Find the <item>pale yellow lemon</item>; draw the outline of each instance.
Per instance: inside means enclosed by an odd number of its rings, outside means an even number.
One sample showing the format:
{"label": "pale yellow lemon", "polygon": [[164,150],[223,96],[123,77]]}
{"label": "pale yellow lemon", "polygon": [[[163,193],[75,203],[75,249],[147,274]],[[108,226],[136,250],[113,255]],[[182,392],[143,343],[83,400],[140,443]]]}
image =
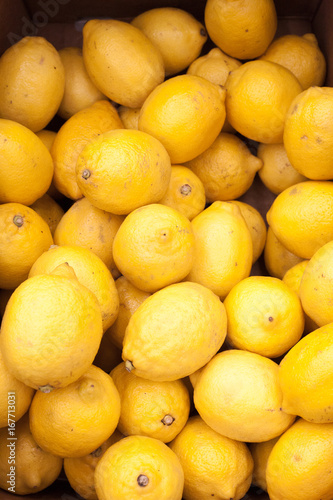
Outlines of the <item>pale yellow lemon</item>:
{"label": "pale yellow lemon", "polygon": [[79,47],[68,46],[59,50],[59,54],[65,70],[65,87],[64,94],[57,112],[65,121],[78,111],[90,106],[95,102],[106,98],[104,94],[97,88],[91,80],[86,70],[83,60],[82,49]]}
{"label": "pale yellow lemon", "polygon": [[168,188],[165,194],[159,203],[175,209],[191,220],[205,208],[206,199],[204,186],[199,177],[190,169],[181,165],[173,165],[171,168],[171,175]]}
{"label": "pale yellow lemon", "polygon": [[192,220],[192,226],[195,238],[195,252],[193,265],[187,279],[207,287],[220,297],[224,299],[234,285],[249,275],[252,267],[253,247],[250,232],[238,206],[228,202],[216,201]]}
{"label": "pale yellow lemon", "polygon": [[291,71],[276,63],[260,60],[251,60],[230,72],[225,85],[226,89],[226,112],[228,120],[235,130],[246,137],[255,141],[265,143],[282,143],[283,137],[284,125],[288,111],[294,98],[303,90],[297,79]]}
{"label": "pale yellow lemon", "polygon": [[233,134],[222,132],[215,140],[211,146],[195,158],[185,164],[199,177],[204,186],[206,197],[208,202],[219,201],[229,201],[240,197],[249,189],[252,184],[256,173],[262,166],[262,160],[252,154],[246,144],[237,136]]}
{"label": "pale yellow lemon", "polygon": [[332,158],[333,146],[333,88],[327,86],[325,87],[312,86],[295,97],[291,104],[286,117],[283,138],[284,145],[289,159],[294,168],[301,174],[313,180],[331,180],[333,177],[333,162]]}
{"label": "pale yellow lemon", "polygon": [[328,500],[332,499],[333,481],[331,470],[332,454],[333,424],[315,424],[299,419],[282,435],[274,446],[269,456],[266,471],[267,490],[270,500],[280,500],[288,498],[288,500]]}
{"label": "pale yellow lemon", "polygon": [[61,457],[81,457],[91,453],[104,443],[116,429],[120,413],[120,399],[119,394],[111,377],[101,369],[92,364],[76,381],[63,388],[54,389],[49,395],[38,390],[34,397],[29,410],[29,419],[31,432],[38,445],[44,450]]}
{"label": "pale yellow lemon", "polygon": [[120,215],[128,214],[137,208],[150,203],[156,203],[162,198],[166,191],[169,183],[171,172],[171,163],[169,155],[161,142],[150,134],[138,130],[126,129],[109,130],[103,133],[86,145],[78,157],[76,165],[76,178],[77,184],[82,193],[96,207],[109,212]]}
{"label": "pale yellow lemon", "polygon": [[82,110],[77,112],[62,125],[59,130],[51,148],[51,153],[54,163],[54,176],[53,181],[56,189],[70,199],[77,200],[83,196],[80,189],[77,184],[75,171],[76,163],[80,153],[89,142],[97,137],[103,132],[114,129],[123,128],[120,118],[116,109],[111,103],[106,100],[101,100]]}
{"label": "pale yellow lemon", "polygon": [[274,0],[256,0],[249,2],[245,0],[207,0],[205,7],[205,23],[209,36],[217,46],[231,56],[240,59],[253,59],[259,57],[266,49],[273,39],[277,28],[277,16]]}
{"label": "pale yellow lemon", "polygon": [[83,29],[83,58],[85,67],[91,79],[98,89],[110,99],[121,105],[137,108],[141,106],[147,97],[157,85],[163,82],[165,74],[163,60],[161,53],[146,36],[143,32],[129,23],[114,19],[91,19],[86,22]]}
{"label": "pale yellow lemon", "polygon": [[187,70],[187,74],[191,74],[200,76],[218,85],[224,85],[230,72],[240,66],[241,62],[236,59],[229,56],[217,47],[213,47],[208,53],[197,58],[191,63]]}
{"label": "pale yellow lemon", "polygon": [[303,259],[286,248],[276,236],[273,231],[271,226],[268,226],[267,235],[264,250],[264,258],[265,266],[267,270],[270,275],[277,278],[282,279],[285,274],[290,268],[299,263],[302,262]]}
{"label": "pale yellow lemon", "polygon": [[251,276],[244,279],[233,287],[224,301],[227,314],[227,340],[233,347],[250,351],[271,358],[276,358],[286,353],[290,348],[296,344],[301,337],[304,329],[304,318],[302,306],[298,295],[281,280],[270,276]]}
{"label": "pale yellow lemon", "polygon": [[36,132],[46,127],[56,113],[63,97],[65,85],[65,70],[57,50],[46,38],[39,36],[26,36],[5,51],[0,58],[0,116],[17,122]]}
{"label": "pale yellow lemon", "polygon": [[160,204],[153,203],[139,208],[131,212],[125,219],[114,238],[113,247],[113,254],[116,265],[119,270],[134,286],[146,292],[154,292],[166,286],[184,279],[190,271],[194,262],[195,248],[195,239],[190,221],[182,214],[173,208]]}
{"label": "pale yellow lemon", "polygon": [[109,447],[97,465],[95,472],[95,486],[97,494],[99,500],[122,500],[127,497],[133,500],[138,500],[143,497],[147,500],[181,500],[184,486],[184,474],[179,460],[175,453],[164,443],[157,439],[145,436],[128,436]]}
{"label": "pale yellow lemon", "polygon": [[176,437],[185,425],[189,416],[190,408],[190,399],[188,389],[182,380],[166,381],[162,382],[145,379],[131,373],[127,370],[124,362],[113,369],[110,374],[112,377],[120,395],[121,403],[121,411],[118,426],[119,431],[125,435],[141,435],[153,437],[167,443]]}
{"label": "pale yellow lemon", "polygon": [[201,77],[193,75],[178,75],[167,80],[155,88],[146,99],[141,109],[139,117],[139,129],[152,135],[161,141],[170,155],[172,164],[180,164],[190,160],[202,153],[212,144],[220,132],[225,120],[225,106],[226,90],[220,86],[216,85]]}
{"label": "pale yellow lemon", "polygon": [[138,28],[145,34],[161,53],[165,70],[166,76],[174,75],[186,69],[200,54],[203,46],[207,39],[207,33],[204,25],[200,22],[191,14],[183,9],[171,7],[158,7],[152,9],[146,10],[134,18],[131,22],[132,25]]}
{"label": "pale yellow lemon", "polygon": [[304,259],[310,259],[315,252],[322,246],[333,239],[333,182],[327,181],[308,181],[299,183],[286,189],[276,197],[267,213],[267,221],[279,241],[291,252]]}
{"label": "pale yellow lemon", "polygon": [[156,292],[145,300],[132,315],[126,330],[123,347],[123,357],[127,368],[137,375],[151,380],[162,381],[170,381],[179,379],[187,376],[203,366],[212,358],[222,345],[226,334],[226,315],[224,305],[212,291],[198,283],[183,282],[170,285]]}
{"label": "pale yellow lemon", "polygon": [[246,442],[257,442],[266,441],[279,435],[287,429],[295,420],[295,416],[288,414],[282,410],[282,393],[279,382],[279,366],[272,360],[264,356],[243,350],[230,349],[216,354],[213,358],[202,370],[194,386],[194,404],[201,417],[212,429],[229,438]]}
{"label": "pale yellow lemon", "polygon": [[183,468],[185,481],[183,499],[199,500],[206,498],[214,497],[220,500],[238,500],[242,499],[250,487],[252,478],[253,462],[250,452],[245,443],[230,439],[218,433],[211,428],[198,416],[193,416],[188,421],[182,431],[169,445],[178,457]]}

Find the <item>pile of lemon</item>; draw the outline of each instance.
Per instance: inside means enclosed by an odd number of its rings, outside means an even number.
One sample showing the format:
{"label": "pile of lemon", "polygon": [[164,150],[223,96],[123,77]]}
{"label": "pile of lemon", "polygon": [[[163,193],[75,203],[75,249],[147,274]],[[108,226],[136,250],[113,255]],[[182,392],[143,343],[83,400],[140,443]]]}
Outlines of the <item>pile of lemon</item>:
{"label": "pile of lemon", "polygon": [[[204,25],[184,10],[166,7],[147,10],[129,22],[110,19],[90,20],[84,25],[82,46],[57,49],[43,37],[25,37],[0,57],[0,299],[2,320],[0,338],[0,488],[23,495],[44,490],[63,472],[74,490],[86,500],[189,500],[250,498],[251,485],[267,491],[270,500],[332,500],[333,489],[333,89],[324,85],[327,64],[314,34],[276,36],[277,16],[273,0],[206,0]],[[243,200],[257,175],[274,200],[266,213]],[[260,276],[254,264],[261,258],[268,272]],[[62,125],[55,131],[48,126],[56,114]],[[212,49],[204,50],[209,37]]]}

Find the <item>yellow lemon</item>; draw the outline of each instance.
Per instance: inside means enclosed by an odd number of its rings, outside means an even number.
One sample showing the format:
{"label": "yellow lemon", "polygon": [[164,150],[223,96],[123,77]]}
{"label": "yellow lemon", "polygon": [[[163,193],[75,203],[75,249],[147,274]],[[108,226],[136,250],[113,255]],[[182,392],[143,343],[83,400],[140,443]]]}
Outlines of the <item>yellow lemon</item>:
{"label": "yellow lemon", "polygon": [[115,321],[105,333],[105,336],[109,337],[116,346],[121,350],[123,346],[123,341],[128,323],[132,315],[143,301],[151,295],[149,292],[145,292],[139,289],[135,286],[124,276],[120,276],[115,282],[119,297],[119,312]]}
{"label": "yellow lemon", "polygon": [[185,164],[197,175],[204,185],[206,197],[208,202],[233,200],[241,196],[249,189],[253,182],[256,173],[262,166],[262,161],[256,156],[252,154],[247,146],[239,137],[229,133],[222,132],[216,139],[213,144],[197,157]]}
{"label": "yellow lemon", "polygon": [[0,406],[1,410],[0,415],[0,428],[6,427],[7,435],[6,437],[10,437],[11,433],[8,433],[8,428],[12,427],[15,432],[15,421],[21,419],[28,409],[31,403],[34,393],[33,389],[17,379],[10,373],[3,359],[2,353],[0,350],[0,378],[1,382],[0,399]]}
{"label": "yellow lemon", "polygon": [[204,78],[193,75],[179,75],[169,79],[156,87],[146,99],[141,109],[139,117],[139,129],[152,135],[161,141],[167,150],[173,164],[179,164],[191,160],[207,149],[214,141],[220,132],[225,120],[225,103],[226,91],[220,86],[213,84]]}
{"label": "yellow lemon", "polygon": [[182,380],[166,381],[163,382],[144,379],[129,372],[123,362],[112,370],[111,375],[120,395],[121,401],[121,411],[118,426],[119,431],[125,435],[141,435],[153,437],[167,443],[176,437],[185,425],[189,416],[190,408],[190,399],[188,389]]}
{"label": "yellow lemon", "polygon": [[119,106],[118,108],[118,112],[124,126],[124,128],[129,129],[133,129],[138,130],[138,126],[139,116],[141,108],[131,108],[127,106]]}
{"label": "yellow lemon", "polygon": [[52,236],[54,236],[55,230],[64,214],[64,210],[52,197],[45,193],[42,197],[36,200],[30,207],[46,221],[50,229]]}
{"label": "yellow lemon", "polygon": [[332,452],[333,424],[315,424],[299,419],[282,435],[274,446],[268,459],[266,474],[268,496],[272,500],[282,500],[288,498],[288,500],[328,500],[332,499],[333,483],[331,468],[333,456]]}
{"label": "yellow lemon", "polygon": [[267,492],[266,474],[267,464],[269,456],[275,444],[278,440],[280,436],[278,436],[267,441],[256,443],[250,443],[249,447],[253,460],[254,465],[253,469],[252,482],[253,485],[258,487]]}
{"label": "yellow lemon", "polygon": [[[51,130],[45,129],[40,130],[42,131],[36,132],[36,134],[41,140],[47,148],[50,151],[57,133],[57,132]],[[56,201],[64,199],[64,195],[58,191],[54,184],[54,181],[52,176],[52,181],[50,186],[48,190],[47,189],[47,194],[52,197]],[[52,160],[53,162],[53,157]]]}
{"label": "yellow lemon", "polygon": [[31,267],[37,258],[53,244],[53,238],[49,226],[39,214],[29,207],[18,203],[3,203],[0,207],[0,287],[4,289],[13,290],[27,278]]}
{"label": "yellow lemon", "polygon": [[304,319],[302,306],[298,295],[281,280],[270,276],[251,276],[244,279],[233,287],[224,301],[227,314],[227,340],[233,347],[246,350],[272,358],[279,357],[296,344],[301,337],[304,329]]}
{"label": "yellow lemon", "polygon": [[118,230],[113,243],[113,254],[116,265],[119,270],[134,286],[146,292],[154,292],[166,286],[184,279],[191,269],[194,261],[195,241],[190,221],[178,211],[170,207],[159,204],[150,204],[135,210],[128,215]]}
{"label": "yellow lemon", "polygon": [[236,69],[231,71],[226,82],[226,111],[229,122],[239,133],[252,140],[264,143],[281,143],[283,139],[284,124],[288,110],[294,98],[302,92],[302,87],[293,73],[279,64],[261,60],[247,61]]}
{"label": "yellow lemon", "polygon": [[145,11],[134,18],[131,22],[132,25],[140,29],[151,41],[155,45],[162,55],[166,76],[174,75],[187,68],[199,55],[203,46],[207,39],[207,34],[204,26],[192,15],[188,12],[182,9],[170,7],[160,7]]}
{"label": "yellow lemon", "polygon": [[333,325],[329,324],[315,330],[304,337],[285,355],[280,364],[279,377],[281,387],[283,395],[282,406],[284,411],[296,414],[309,421],[321,423],[328,422],[332,422],[333,416],[333,410],[331,402],[331,395],[333,388],[332,362],[333,340],[332,334],[333,330]]}
{"label": "yellow lemon", "polygon": [[65,458],[63,464],[66,477],[71,486],[75,491],[77,493],[86,500],[98,500],[94,483],[94,475],[97,464],[105,452],[110,446],[118,441],[124,436],[116,429],[112,435],[100,446],[95,450],[87,455],[76,458]]}
{"label": "yellow lemon", "polygon": [[159,203],[175,209],[191,220],[205,208],[206,200],[204,185],[196,174],[190,169],[181,165],[173,165],[171,168],[171,175],[168,188],[163,198],[159,202]]}
{"label": "yellow lemon", "polygon": [[258,174],[263,183],[272,193],[277,194],[281,193],[284,190],[293,185],[307,180],[306,177],[299,173],[291,164],[288,157],[283,143],[279,144],[264,144],[262,143],[258,145],[257,154],[262,161],[262,167],[259,169]]}
{"label": "yellow lemon", "polygon": [[1,173],[0,196],[0,203],[14,202],[29,205],[45,194],[50,186],[52,180],[54,169],[52,159],[50,154],[43,142],[30,130],[26,127],[12,120],[0,119],[0,163]]}
{"label": "yellow lemon", "polygon": [[97,494],[99,500],[122,500],[127,497],[133,500],[138,500],[143,497],[147,500],[181,500],[184,486],[184,474],[178,458],[174,452],[164,443],[157,439],[145,436],[128,436],[109,447],[97,465],[95,472],[95,486]]}
{"label": "yellow lemon", "polygon": [[94,254],[91,250],[77,246],[59,246],[55,245],[38,257],[31,268],[29,274],[29,278],[35,276],[45,274],[49,274],[61,264],[68,264],[73,270],[79,282],[90,290],[94,294],[98,301],[101,310],[103,326],[104,331],[111,326],[117,316],[119,308],[119,300],[113,277],[110,272],[100,258]]}
{"label": "yellow lemon", "polygon": [[114,262],[112,248],[114,237],[124,219],[123,216],[112,214],[96,207],[86,198],[81,198],[72,204],[62,217],[58,224],[54,234],[54,244],[61,246],[69,246],[76,245],[90,250],[94,253],[101,259],[111,272],[114,278],[119,274]]}
{"label": "yellow lemon", "polygon": [[98,351],[94,359],[93,364],[108,373],[120,363],[122,362],[121,351],[112,341],[109,335],[103,335]]}
{"label": "yellow lemon", "polygon": [[145,300],[132,315],[128,324],[125,335],[123,349],[123,358],[126,363],[126,367],[136,375],[155,381],[171,381],[186,377],[203,366],[212,358],[222,345],[226,335],[226,315],[224,305],[212,291],[200,284],[188,282],[181,282],[166,287],[156,292]]}
{"label": "yellow lemon", "polygon": [[204,498],[215,497],[220,500],[238,500],[242,499],[250,487],[252,478],[253,462],[250,452],[245,443],[230,439],[216,432],[211,428],[198,416],[193,416],[188,421],[182,431],[169,445],[178,457],[184,471],[184,499],[200,500]]}
{"label": "yellow lemon", "polygon": [[231,56],[240,59],[253,59],[262,55],[273,39],[277,28],[277,17],[274,0],[256,0],[249,2],[242,0],[207,0],[204,14],[206,28],[211,39],[219,48]]}
{"label": "yellow lemon", "polygon": [[323,85],[326,72],[326,61],[324,56],[318,45],[317,36],[313,33],[307,33],[302,36],[294,34],[289,34],[279,37],[272,42],[261,57],[261,59],[278,63],[292,71],[295,75],[304,89],[314,86],[319,86]]}
{"label": "yellow lemon", "polygon": [[299,263],[303,260],[302,258],[289,251],[281,242],[276,236],[273,231],[271,226],[269,226],[267,231],[267,235],[264,250],[264,258],[265,266],[269,274],[274,277],[281,279],[283,278],[285,274],[290,268]]}
{"label": "yellow lemon", "polygon": [[311,257],[306,266],[300,282],[299,292],[303,308],[306,314],[319,326],[323,326],[329,323],[333,322],[332,306],[331,304],[332,284],[333,240],[324,245]]}
{"label": "yellow lemon", "polygon": [[224,436],[240,441],[249,442],[257,442],[266,441],[279,435],[291,425],[296,417],[283,411],[281,407],[282,401],[282,393],[279,383],[279,367],[273,360],[255,353],[242,350],[231,349],[216,354],[210,362],[203,368],[194,386],[194,404],[200,416],[210,427]]}
{"label": "yellow lemon", "polygon": [[165,148],[161,142],[150,134],[138,130],[122,129],[105,132],[85,146],[78,158],[76,166],[76,178],[78,186],[84,196],[88,198],[95,207],[116,214],[122,215],[127,214],[137,208],[150,203],[156,203],[162,198],[166,191],[170,180],[171,170],[170,158]]}
{"label": "yellow lemon", "polygon": [[284,145],[289,159],[294,168],[301,174],[313,180],[331,180],[333,177],[333,162],[332,158],[333,146],[333,88],[313,86],[299,94],[292,102],[286,116],[283,138]]}
{"label": "yellow lemon", "polygon": [[246,223],[250,233],[252,239],[253,249],[253,257],[252,259],[253,263],[257,261],[264,249],[266,240],[267,231],[265,222],[260,212],[254,207],[248,203],[242,201],[236,200],[232,200],[231,203],[237,205]]}
{"label": "yellow lemon", "polygon": [[56,113],[63,97],[65,85],[65,71],[59,54],[53,45],[43,37],[37,36],[26,36],[6,50],[0,58],[0,116],[20,123],[35,132],[39,131],[47,126]]}
{"label": "yellow lemon", "polygon": [[85,68],[83,60],[82,49],[78,47],[73,47],[69,46],[58,51],[65,70],[65,87],[64,94],[57,113],[59,115],[66,120],[77,112],[90,106],[95,102],[101,100],[106,99],[106,97],[94,84],[91,80]]}
{"label": "yellow lemon", "polygon": [[63,457],[81,457],[94,451],[115,431],[120,416],[120,397],[111,377],[101,369],[92,364],[76,381],[65,387],[54,389],[51,393],[36,392],[30,407],[29,414],[30,427],[33,437],[41,448],[55,455]]}
{"label": "yellow lemon", "polygon": [[194,262],[191,270],[187,277],[189,281],[197,282],[212,290],[217,295],[224,299],[234,285],[249,275],[252,267],[253,249],[251,235],[238,206],[228,202],[216,201],[192,220],[192,226],[195,238],[195,249]]}
{"label": "yellow lemon", "polygon": [[327,181],[308,181],[299,183],[286,189],[276,197],[267,213],[267,221],[279,241],[291,252],[304,259],[310,259],[315,252],[322,246],[333,239],[333,182]]}
{"label": "yellow lemon", "polygon": [[121,105],[137,108],[141,106],[146,98],[156,86],[164,80],[165,72],[161,53],[146,36],[142,31],[129,23],[113,19],[92,19],[85,24],[83,30],[83,56],[84,64],[91,79],[98,89],[110,99]]}
{"label": "yellow lemon", "polygon": [[225,85],[229,72],[240,66],[241,62],[236,59],[229,56],[217,47],[213,47],[208,53],[197,58],[191,63],[187,70],[187,74],[197,75],[202,77],[217,85]]}
{"label": "yellow lemon", "polygon": [[56,387],[65,386],[78,379],[90,366],[98,350],[102,335],[102,318],[99,304],[94,294],[77,280],[73,271],[68,265],[62,264],[53,273],[35,276],[26,280],[14,290],[7,304],[1,327],[0,346],[5,364],[12,375],[31,387],[47,392]]}
{"label": "yellow lemon", "polygon": [[14,438],[10,439],[7,428],[0,430],[0,487],[5,490],[10,492],[14,492],[18,495],[25,495],[34,494],[45,489],[53,483],[58,477],[62,469],[63,462],[62,458],[53,455],[41,449],[37,444],[30,431],[28,414],[25,414],[16,424],[14,431]]}

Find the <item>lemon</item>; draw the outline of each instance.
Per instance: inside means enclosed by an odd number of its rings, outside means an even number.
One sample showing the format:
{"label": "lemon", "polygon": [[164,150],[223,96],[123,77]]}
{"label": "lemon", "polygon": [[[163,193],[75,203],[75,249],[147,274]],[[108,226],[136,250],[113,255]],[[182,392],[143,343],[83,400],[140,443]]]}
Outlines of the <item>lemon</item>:
{"label": "lemon", "polygon": [[333,111],[333,89],[330,87],[324,87],[312,86],[295,97],[291,104],[286,117],[283,138],[284,145],[289,159],[294,168],[301,174],[313,180],[331,180],[333,176],[333,162],[332,158],[333,144],[333,127],[332,123]]}
{"label": "lemon", "polygon": [[171,168],[171,175],[168,188],[165,194],[159,203],[175,209],[191,220],[205,208],[206,203],[206,199],[204,186],[199,177],[190,169],[181,165],[173,165]]}
{"label": "lemon", "polygon": [[75,200],[82,198],[82,193],[77,183],[75,169],[79,155],[87,144],[104,132],[115,129],[123,128],[123,126],[116,109],[111,103],[106,100],[101,100],[78,112],[66,121],[60,128],[51,148],[51,153],[54,163],[54,184],[57,190],[69,198]]}
{"label": "lemon", "polygon": [[291,164],[288,157],[283,143],[279,144],[264,144],[262,143],[258,145],[257,155],[262,161],[262,167],[259,169],[258,174],[263,183],[272,193],[277,194],[281,193],[284,190],[293,185],[307,180],[306,177],[299,173]]}
{"label": "lemon", "polygon": [[253,485],[258,487],[267,492],[266,474],[267,464],[269,456],[275,444],[278,440],[280,436],[278,436],[267,441],[256,443],[250,443],[249,447],[253,460],[254,465],[253,469],[252,482]]}
{"label": "lemon", "polygon": [[38,445],[44,450],[61,457],[81,457],[96,450],[115,430],[120,416],[120,399],[119,394],[111,377],[101,369],[92,364],[76,381],[65,387],[55,389],[48,394],[37,390],[35,394],[29,410],[29,419],[31,432]]}
{"label": "lemon", "polygon": [[136,375],[155,381],[170,381],[179,379],[187,376],[203,366],[212,358],[222,345],[226,334],[226,315],[224,305],[212,291],[200,284],[188,282],[182,282],[167,286],[156,292],[145,300],[131,316],[126,330],[123,347],[123,358],[126,363],[126,367]]}
{"label": "lemon", "polygon": [[59,54],[65,70],[65,87],[64,94],[57,113],[60,116],[65,120],[69,118],[77,112],[90,106],[95,102],[101,100],[106,99],[106,97],[92,82],[85,68],[83,60],[82,49],[79,47],[74,47],[70,46],[59,50]]}
{"label": "lemon", "polygon": [[303,259],[286,248],[276,236],[273,231],[271,226],[268,226],[267,235],[264,250],[264,258],[265,266],[267,270],[270,275],[277,278],[282,279],[287,271],[296,264],[300,263]]}
{"label": "lemon", "polygon": [[52,197],[45,193],[42,197],[36,200],[30,207],[46,221],[49,227],[52,235],[53,236],[58,225],[64,214],[64,210]]}
{"label": "lemon", "polygon": [[231,203],[237,205],[246,223],[250,233],[252,241],[253,247],[253,257],[252,259],[253,263],[257,261],[264,249],[266,240],[267,232],[266,225],[262,215],[257,209],[248,203],[242,201],[236,200],[232,200]]}
{"label": "lemon", "polygon": [[287,69],[276,63],[260,60],[253,60],[245,63],[235,70],[231,71],[225,85],[227,91],[225,100],[227,118],[236,131],[248,138],[258,142],[267,143],[281,143],[283,139],[284,124],[288,110],[294,98],[302,92],[302,88],[296,77]]}
{"label": "lemon", "polygon": [[6,50],[0,58],[0,116],[17,122],[36,132],[46,127],[56,113],[63,97],[65,86],[65,74],[64,67],[58,52],[52,44],[43,37],[37,36],[26,36]]}
{"label": "lemon", "polygon": [[322,246],[333,239],[333,182],[327,181],[305,181],[297,184],[286,189],[276,197],[267,213],[267,221],[278,239],[287,250],[304,259],[310,259],[315,252]]}
{"label": "lemon", "polygon": [[181,500],[184,486],[184,474],[178,458],[174,452],[164,443],[157,439],[145,436],[129,436],[110,446],[96,466],[95,475],[95,484],[98,500],[122,500],[127,497],[133,500],[138,500],[143,497],[147,500]]}
{"label": "lemon", "polygon": [[166,77],[180,72],[188,67],[199,55],[203,46],[207,39],[207,33],[204,26],[192,15],[188,12],[182,9],[170,7],[160,7],[145,11],[134,18],[131,22],[131,24],[142,31],[147,36],[160,52],[162,56]]}
{"label": "lemon", "polygon": [[219,201],[229,201],[240,197],[249,189],[253,182],[256,173],[262,166],[262,161],[256,156],[252,154],[247,146],[239,137],[229,133],[221,132],[211,146],[202,153],[192,160],[185,164],[197,175],[204,185],[206,197],[208,202]]}
{"label": "lemon", "polygon": [[332,336],[332,324],[328,324],[311,332],[303,338],[285,355],[280,364],[279,377],[281,387],[283,395],[282,406],[284,411],[296,414],[309,421],[319,423],[332,422],[333,414],[333,409],[331,403],[331,395],[333,386],[332,365],[332,351],[333,347]]}
{"label": "lemon", "polygon": [[216,201],[192,220],[192,226],[195,238],[195,249],[194,262],[191,270],[187,277],[188,280],[198,283],[210,289],[223,300],[236,283],[249,276],[252,267],[253,251],[252,239],[248,228],[238,206],[228,202]]}
{"label": "lemon", "polygon": [[183,468],[185,481],[183,497],[194,500],[201,500],[202,498],[215,497],[221,500],[228,500],[232,498],[236,500],[243,498],[250,486],[252,477],[253,463],[252,457],[246,444],[232,440],[214,431],[198,416],[193,416],[188,421],[183,429],[169,445],[178,457]]}
{"label": "lemon", "polygon": [[209,35],[213,42],[222,50],[232,57],[240,59],[253,59],[259,57],[266,49],[273,39],[277,28],[277,17],[274,0],[256,0],[249,2],[245,0],[207,0],[205,7],[205,24]]}
{"label": "lemon", "polygon": [[141,108],[131,108],[127,106],[119,106],[118,108],[118,112],[121,119],[125,128],[128,129],[133,129],[138,130],[138,124],[139,116]]}
{"label": "lemon", "polygon": [[122,361],[121,354],[121,350],[112,342],[111,338],[107,335],[103,335],[98,351],[93,361],[93,364],[108,373],[114,368]]}
{"label": "lemon", "polygon": [[286,413],[281,409],[282,393],[279,383],[279,367],[273,360],[255,353],[242,350],[231,349],[216,354],[208,364],[201,371],[194,386],[194,404],[200,416],[210,427],[224,436],[240,441],[249,442],[257,442],[266,441],[279,435],[287,429],[295,419],[295,416]]}
{"label": "lemon", "polygon": [[315,424],[299,419],[282,435],[274,446],[268,459],[266,474],[267,488],[270,500],[280,500],[288,498],[288,500],[328,500],[332,499],[333,483],[331,470],[332,452],[333,424]]}
{"label": "lemon", "polygon": [[77,280],[73,270],[66,263],[57,268],[50,274],[43,274],[27,279],[15,289],[8,302],[2,321],[0,341],[0,346],[5,364],[12,375],[30,387],[44,391],[49,391],[56,387],[66,386],[79,378],[90,366],[98,350],[102,335],[102,316],[99,304],[94,294]]}
{"label": "lemon", "polygon": [[167,80],[156,87],[146,99],[141,109],[139,117],[139,129],[152,135],[161,141],[170,155],[172,164],[181,164],[194,158],[207,149],[214,141],[220,132],[225,120],[225,103],[226,91],[220,86],[213,84],[204,78],[193,75],[178,75]]}
{"label": "lemon", "polygon": [[178,211],[170,207],[159,204],[151,204],[139,208],[131,212],[125,219],[118,230],[113,243],[113,254],[116,265],[119,270],[134,286],[146,292],[154,292],[166,286],[184,279],[190,271],[193,265],[195,250],[195,239],[190,221]]}
{"label": "lemon", "polygon": [[129,372],[128,373],[124,362],[114,368],[111,373],[113,379],[120,395],[121,401],[121,411],[118,426],[119,431],[126,435],[141,435],[153,437],[167,443],[176,437],[185,425],[189,416],[190,408],[190,399],[188,390],[183,381],[179,380],[161,382],[144,379]]}
{"label": "lemon", "polygon": [[128,214],[137,208],[150,203],[156,203],[164,196],[169,184],[171,172],[171,164],[169,155],[161,142],[150,134],[138,130],[122,129],[118,129],[105,132],[87,144],[79,156],[76,165],[76,178],[78,186],[84,196],[88,198],[94,206],[103,210],[120,215]]}
{"label": "lemon", "polygon": [[237,348],[246,350],[272,358],[281,356],[297,343],[302,335],[304,327],[304,319],[302,306],[297,294],[286,285],[282,280],[269,276],[251,276],[244,279],[233,287],[224,301],[227,314],[227,340],[229,344]]}
{"label": "lemon", "polygon": [[278,63],[292,71],[298,79],[304,90],[312,86],[322,86],[324,82],[326,71],[326,61],[324,56],[318,45],[318,41],[316,35],[310,32],[303,35],[289,34],[279,37],[270,44],[266,51],[261,57],[261,59]]}
{"label": "lemon", "polygon": [[0,119],[0,153],[1,157],[0,162],[1,173],[0,196],[0,203],[20,203],[26,205],[30,205],[46,193],[51,183],[53,175],[54,169],[52,158],[47,148],[39,137],[26,127],[12,120]]}
{"label": "lemon", "polygon": [[213,47],[208,53],[197,58],[191,63],[187,70],[187,74],[190,74],[200,76],[218,85],[225,85],[229,72],[240,66],[241,62],[236,59],[229,56],[217,47]]}
{"label": "lemon", "polygon": [[91,19],[85,24],[83,30],[83,58],[85,67],[91,79],[98,89],[110,99],[116,103],[134,108],[139,108],[154,88],[164,80],[165,73],[162,55],[142,31],[127,22],[111,19]]}

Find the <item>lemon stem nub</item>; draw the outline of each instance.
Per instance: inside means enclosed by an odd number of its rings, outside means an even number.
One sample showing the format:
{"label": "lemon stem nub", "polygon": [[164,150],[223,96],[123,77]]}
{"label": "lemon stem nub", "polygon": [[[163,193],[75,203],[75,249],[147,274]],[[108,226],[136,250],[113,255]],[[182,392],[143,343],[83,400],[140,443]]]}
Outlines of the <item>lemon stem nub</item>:
{"label": "lemon stem nub", "polygon": [[205,29],[203,28],[201,28],[200,33],[201,36],[206,37],[207,35],[207,33]]}
{"label": "lemon stem nub", "polygon": [[149,482],[149,478],[146,475],[140,474],[137,479],[139,486],[143,487],[147,486]]}
{"label": "lemon stem nub", "polygon": [[164,425],[169,426],[173,423],[175,419],[170,414],[166,414],[168,415],[165,415],[163,419],[161,421]]}
{"label": "lemon stem nub", "polygon": [[54,388],[53,386],[49,385],[44,385],[46,386],[41,386],[37,389],[40,391],[44,393],[50,393]]}
{"label": "lemon stem nub", "polygon": [[183,185],[182,185],[180,189],[180,193],[185,196],[189,195],[191,193],[191,189],[192,190],[190,185],[189,184],[185,184]]}
{"label": "lemon stem nub", "polygon": [[89,178],[91,174],[90,170],[86,169],[84,169],[82,173],[82,178],[87,179]]}
{"label": "lemon stem nub", "polygon": [[18,227],[21,227],[23,225],[24,221],[23,217],[20,215],[15,215],[13,219],[14,224]]}
{"label": "lemon stem nub", "polygon": [[130,372],[134,369],[134,365],[133,364],[130,360],[126,360],[125,363],[125,367],[128,372]]}

